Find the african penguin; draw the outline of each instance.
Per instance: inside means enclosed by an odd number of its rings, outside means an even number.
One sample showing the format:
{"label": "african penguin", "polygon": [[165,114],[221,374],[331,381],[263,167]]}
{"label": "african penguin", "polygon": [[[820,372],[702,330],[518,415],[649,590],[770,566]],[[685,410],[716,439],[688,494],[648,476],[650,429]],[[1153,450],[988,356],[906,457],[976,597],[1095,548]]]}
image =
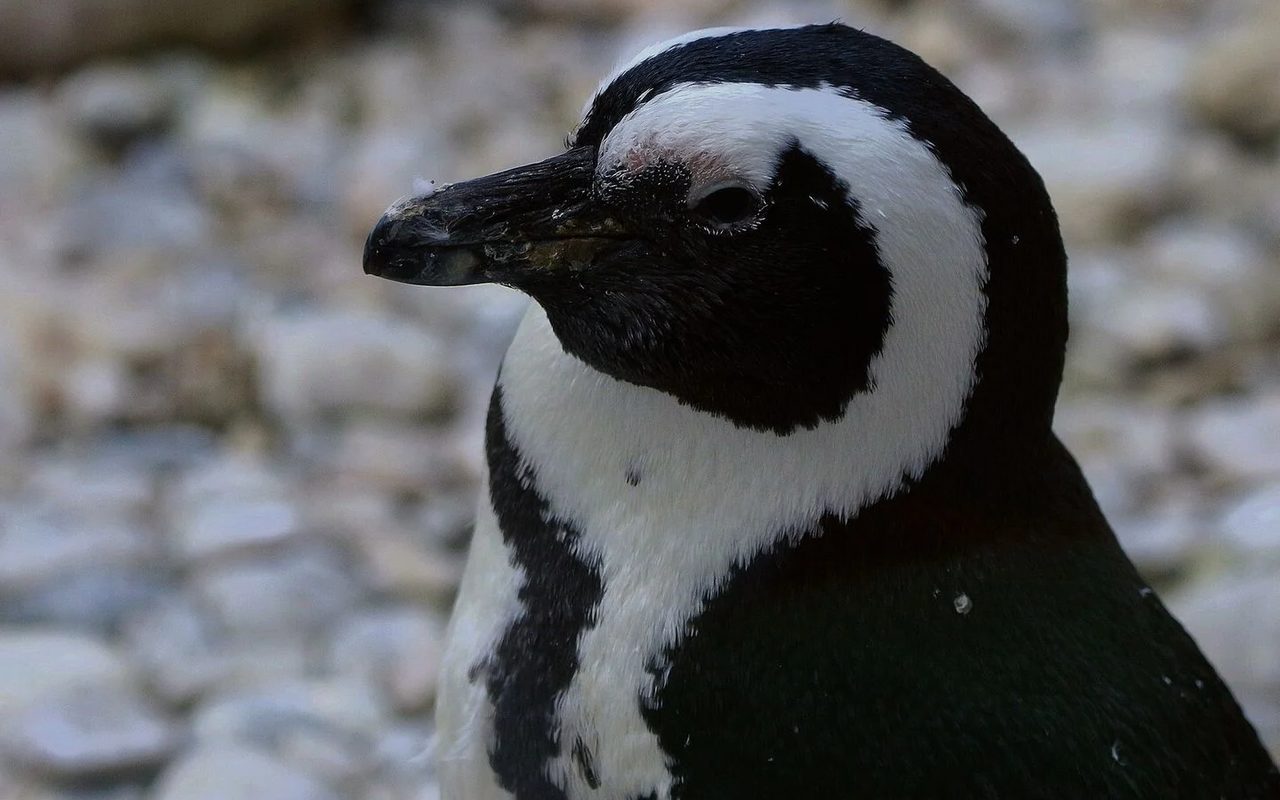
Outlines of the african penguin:
{"label": "african penguin", "polygon": [[1280,776],[1228,689],[1123,554],[1076,464],[1050,430],[1067,337],[1066,261],[1054,212],[1037,172],[971,100],[916,56],[876,36],[833,23],[784,29],[706,29],[648,48],[604,80],[562,155],[397,202],[368,235],[365,272],[408,283],[446,285],[494,281],[534,298],[501,367],[487,418],[488,483],[448,639],[438,716],[444,800],[712,800],[880,798],[1280,798]]}

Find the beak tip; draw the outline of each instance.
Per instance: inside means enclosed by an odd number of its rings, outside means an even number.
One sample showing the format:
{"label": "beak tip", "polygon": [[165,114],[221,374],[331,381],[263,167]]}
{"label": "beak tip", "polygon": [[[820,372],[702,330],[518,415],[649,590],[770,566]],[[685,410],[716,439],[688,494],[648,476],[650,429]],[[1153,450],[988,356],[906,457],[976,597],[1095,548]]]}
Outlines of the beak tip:
{"label": "beak tip", "polygon": [[376,223],[366,238],[363,251],[362,266],[365,274],[381,277],[385,274],[387,268],[388,218],[384,215]]}

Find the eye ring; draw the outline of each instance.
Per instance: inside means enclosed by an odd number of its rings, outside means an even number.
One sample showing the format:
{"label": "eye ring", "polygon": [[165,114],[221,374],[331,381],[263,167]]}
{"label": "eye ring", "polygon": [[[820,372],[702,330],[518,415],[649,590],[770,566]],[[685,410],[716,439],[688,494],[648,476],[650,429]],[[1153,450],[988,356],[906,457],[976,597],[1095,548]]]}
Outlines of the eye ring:
{"label": "eye ring", "polygon": [[735,182],[727,182],[711,186],[689,201],[690,212],[704,224],[715,230],[725,231],[739,229],[758,215],[763,206],[763,201],[755,191],[743,184]]}

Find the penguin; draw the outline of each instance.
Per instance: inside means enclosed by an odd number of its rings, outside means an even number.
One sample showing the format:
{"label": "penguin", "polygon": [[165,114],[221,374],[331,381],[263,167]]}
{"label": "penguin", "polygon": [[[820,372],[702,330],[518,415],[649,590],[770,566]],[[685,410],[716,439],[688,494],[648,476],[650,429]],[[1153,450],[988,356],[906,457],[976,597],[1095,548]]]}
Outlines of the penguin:
{"label": "penguin", "polygon": [[1280,774],[1224,682],[1124,554],[1076,463],[1051,430],[1067,339],[1066,258],[1053,207],[1036,170],[974,102],[917,56],[881,38],[837,23],[786,28],[702,30],[647,48],[603,80],[561,155],[396,202],[367,236],[364,271],[393,281],[436,286],[489,282],[516,288],[533,299],[502,363],[486,419],[487,484],[449,631],[437,712],[439,773],[444,800],[818,800],[874,798],[1280,798]]}

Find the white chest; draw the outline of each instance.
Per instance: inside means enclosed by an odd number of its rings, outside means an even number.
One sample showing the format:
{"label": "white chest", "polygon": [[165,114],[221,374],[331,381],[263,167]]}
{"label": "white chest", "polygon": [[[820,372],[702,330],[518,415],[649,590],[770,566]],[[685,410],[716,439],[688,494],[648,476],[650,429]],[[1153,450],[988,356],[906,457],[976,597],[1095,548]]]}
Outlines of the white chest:
{"label": "white chest", "polygon": [[[919,473],[942,449],[972,380],[958,381],[955,392],[926,393],[925,402],[938,404],[906,415],[883,383],[878,392],[854,399],[842,420],[785,436],[740,429],[721,419],[682,406],[665,394],[611,380],[564,353],[541,310],[533,305],[509,353],[500,382],[507,437],[532,471],[533,487],[546,504],[546,514],[573,528],[572,552],[599,573],[601,590],[589,625],[577,635],[573,680],[554,698],[554,733],[560,752],[545,764],[546,773],[569,799],[621,800],[650,795],[668,798],[672,780],[666,756],[641,713],[642,702],[652,699],[662,678],[662,660],[733,568],[787,535],[810,528],[823,513],[851,515],[865,503],[896,490],[906,476]],[[492,656],[505,631],[527,614],[519,590],[530,578],[503,537],[491,508],[483,508],[450,636],[440,710],[442,773],[447,799],[460,800],[507,797],[488,768],[494,742],[493,705],[483,681],[471,682],[468,672]]]}

